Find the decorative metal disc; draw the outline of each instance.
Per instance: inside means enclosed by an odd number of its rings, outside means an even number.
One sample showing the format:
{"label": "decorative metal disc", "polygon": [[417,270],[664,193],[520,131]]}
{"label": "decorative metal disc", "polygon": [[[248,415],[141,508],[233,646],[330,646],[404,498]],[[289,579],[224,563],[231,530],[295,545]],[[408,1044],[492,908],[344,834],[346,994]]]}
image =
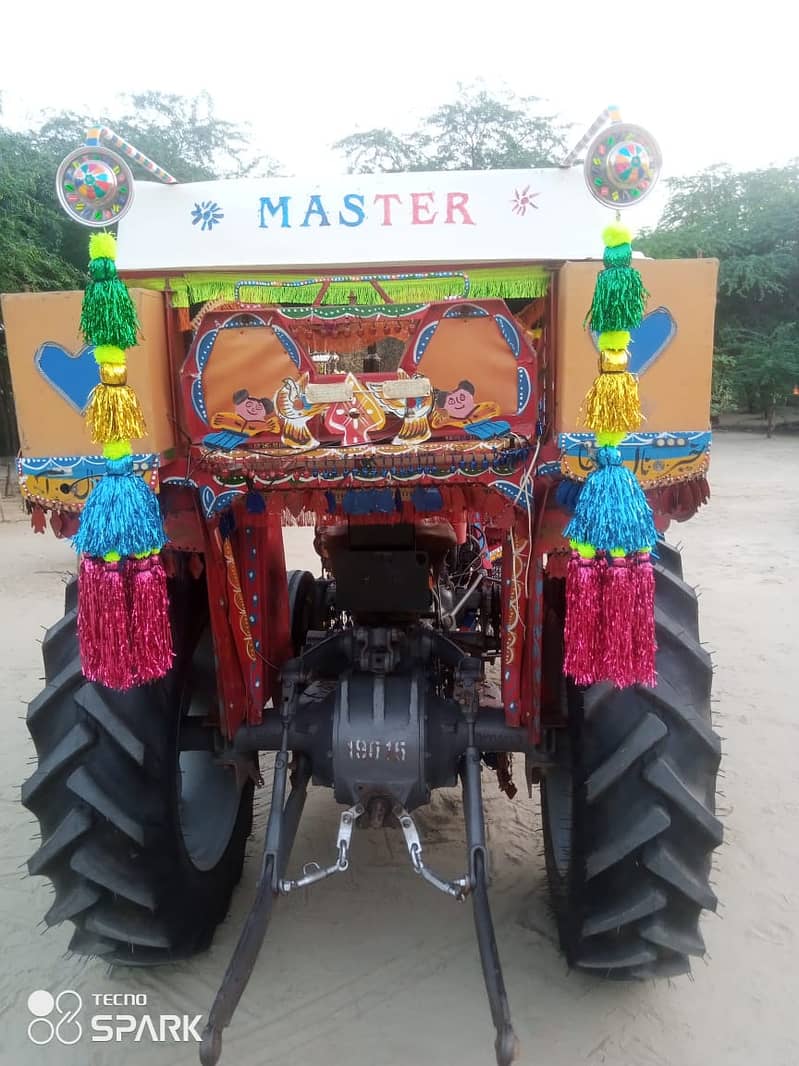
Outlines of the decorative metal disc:
{"label": "decorative metal disc", "polygon": [[585,179],[591,193],[598,201],[614,208],[624,208],[640,202],[652,191],[660,175],[662,158],[658,144],[650,133],[641,127],[623,123],[615,123],[596,136],[588,148],[585,165]]}
{"label": "decorative metal disc", "polygon": [[132,173],[127,163],[115,153],[101,146],[85,146],[70,153],[59,166],[56,178],[56,190],[60,204],[70,218],[85,226],[100,228],[118,222],[132,205],[134,192]]}

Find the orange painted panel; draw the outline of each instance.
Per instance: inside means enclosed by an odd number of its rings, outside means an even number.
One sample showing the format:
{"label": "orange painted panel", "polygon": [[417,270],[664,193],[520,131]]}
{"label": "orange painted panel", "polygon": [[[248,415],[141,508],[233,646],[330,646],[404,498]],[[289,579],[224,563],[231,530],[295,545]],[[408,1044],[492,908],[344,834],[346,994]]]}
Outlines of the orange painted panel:
{"label": "orange painted panel", "polygon": [[[646,420],[641,428],[645,432],[704,430],[710,426],[710,395],[718,261],[712,259],[685,260],[639,260],[634,262],[650,294],[647,305],[648,320],[638,340],[634,334],[631,350],[631,369],[638,372],[642,407]],[[597,351],[583,321],[590,306],[600,262],[565,263],[558,275],[557,321],[556,432],[586,432],[580,414],[585,396],[597,372]]]}
{"label": "orange painted panel", "polygon": [[[78,291],[10,294],[1,298],[22,455],[28,457],[98,455],[102,448],[90,440],[79,405],[86,400],[95,373],[92,353],[84,353],[82,367],[70,360],[85,348],[79,329],[82,293]],[[142,327],[140,344],[128,352],[128,380],[139,396],[149,433],[142,441],[133,441],[134,451],[159,453],[174,447],[175,440],[169,374],[163,294],[132,288],[130,292]],[[47,359],[37,366],[36,355],[47,344]]]}

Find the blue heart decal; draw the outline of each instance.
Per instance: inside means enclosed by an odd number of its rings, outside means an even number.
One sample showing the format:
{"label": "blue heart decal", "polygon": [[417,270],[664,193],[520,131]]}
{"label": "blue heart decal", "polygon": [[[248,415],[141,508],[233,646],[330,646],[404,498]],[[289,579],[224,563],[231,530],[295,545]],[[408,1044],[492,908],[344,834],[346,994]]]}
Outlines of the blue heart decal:
{"label": "blue heart decal", "polygon": [[[645,316],[640,326],[631,331],[631,339],[629,347],[629,371],[640,376],[648,370],[671,342],[677,331],[677,325],[670,311],[665,307],[660,307]],[[595,346],[598,334],[592,333]]]}
{"label": "blue heart decal", "polygon": [[41,345],[34,356],[34,362],[39,372],[53,389],[77,411],[82,415],[87,407],[92,388],[99,383],[99,370],[94,358],[94,347],[90,345],[84,346],[76,355],[56,342],[47,341]]}

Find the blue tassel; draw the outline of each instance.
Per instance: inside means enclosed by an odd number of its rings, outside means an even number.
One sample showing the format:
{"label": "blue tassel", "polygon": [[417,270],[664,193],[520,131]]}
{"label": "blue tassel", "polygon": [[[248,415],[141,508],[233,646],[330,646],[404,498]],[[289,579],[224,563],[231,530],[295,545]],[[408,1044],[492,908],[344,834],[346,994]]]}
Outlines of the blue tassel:
{"label": "blue tassel", "polygon": [[236,522],[235,515],[231,507],[229,508],[220,515],[219,524],[219,532],[221,537],[226,540],[230,538],[235,531],[236,527]]}
{"label": "blue tassel", "polygon": [[263,514],[266,509],[266,504],[263,495],[250,488],[245,499],[245,504],[247,512],[251,514]]}
{"label": "blue tassel", "polygon": [[166,542],[158,499],[142,477],[133,473],[133,461],[129,455],[120,459],[106,461],[106,473],[89,495],[83,510],[78,531],[72,541],[76,552],[95,557],[101,557],[114,552],[124,557],[160,550]]}
{"label": "blue tassel", "polygon": [[558,506],[567,512],[572,513],[575,511],[583,486],[582,482],[574,481],[568,478],[563,478],[558,485],[555,494],[555,500]]}
{"label": "blue tassel", "polygon": [[598,550],[607,551],[620,548],[629,554],[654,545],[658,541],[652,511],[636,478],[622,463],[622,455],[617,447],[606,446],[597,449],[597,468],[585,482],[576,505],[575,512],[564,533],[567,539],[591,545]]}

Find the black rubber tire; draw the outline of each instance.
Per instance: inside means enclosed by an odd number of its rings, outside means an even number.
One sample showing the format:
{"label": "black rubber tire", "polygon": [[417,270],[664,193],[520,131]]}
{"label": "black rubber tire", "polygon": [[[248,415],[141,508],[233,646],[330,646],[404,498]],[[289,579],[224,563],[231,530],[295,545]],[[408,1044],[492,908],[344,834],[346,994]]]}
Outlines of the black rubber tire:
{"label": "black rubber tire", "polygon": [[717,901],[709,882],[712,852],[722,841],[722,827],[715,815],[716,775],[720,759],[720,741],[711,726],[710,699],[712,670],[710,658],[699,642],[697,596],[683,580],[679,552],[661,545],[656,570],[657,687],[617,690],[604,683],[583,691],[568,685],[569,730],[562,735],[571,768],[547,774],[540,785],[548,882],[561,945],[569,965],[612,978],[649,978],[690,972],[690,957],[704,955],[705,947],[698,925],[702,909],[715,910]]}
{"label": "black rubber tire", "polygon": [[304,645],[308,631],[314,627],[317,610],[317,581],[309,571],[293,570],[287,572],[288,593],[292,643],[295,655],[299,655]]}
{"label": "black rubber tire", "polygon": [[208,636],[205,582],[187,578],[169,582],[176,661],[171,672],[163,681],[121,693],[87,682],[82,676],[78,653],[75,579],[66,587],[65,616],[48,631],[43,642],[46,688],[30,703],[26,720],[38,755],[38,768],[22,787],[22,803],[39,818],[42,842],[27,864],[30,874],[47,876],[55,888],[55,899],[44,920],[50,926],[69,919],[76,927],[69,946],[72,951],[127,965],[152,965],[185,958],[207,947],[218,924],[225,918],[234,886],[241,877],[246,841],[252,827],[253,784],[248,781],[234,793],[214,855],[198,866],[192,859],[181,822],[181,774],[178,749],[179,722],[187,706],[216,700],[215,669]]}

